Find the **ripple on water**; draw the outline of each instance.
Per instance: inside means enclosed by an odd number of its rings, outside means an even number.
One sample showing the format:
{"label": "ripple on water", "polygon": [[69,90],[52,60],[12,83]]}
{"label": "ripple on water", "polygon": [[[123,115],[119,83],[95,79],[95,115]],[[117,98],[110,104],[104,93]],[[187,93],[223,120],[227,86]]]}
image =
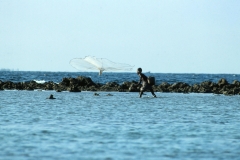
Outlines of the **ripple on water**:
{"label": "ripple on water", "polygon": [[[164,93],[157,93],[158,98],[154,98],[150,97],[150,93],[146,93],[142,99],[138,99],[138,93],[125,93],[111,92],[112,96],[106,96],[108,92],[100,92],[98,96],[94,96],[92,92],[85,92],[77,93],[44,91],[40,92],[36,91],[2,91],[0,98],[0,124],[1,128],[0,133],[0,138],[1,142],[0,147],[1,151],[0,156],[6,159],[112,159],[183,159],[187,158],[192,159],[238,159],[240,147],[239,134],[240,100],[239,96],[215,96],[211,94],[186,94]],[[55,100],[46,99],[50,94],[54,94]]]}

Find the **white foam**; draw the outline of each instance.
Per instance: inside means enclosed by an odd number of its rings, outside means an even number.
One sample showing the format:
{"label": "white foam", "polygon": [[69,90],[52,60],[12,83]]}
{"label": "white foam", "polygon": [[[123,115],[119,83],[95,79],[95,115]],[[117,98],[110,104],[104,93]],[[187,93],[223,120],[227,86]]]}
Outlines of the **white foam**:
{"label": "white foam", "polygon": [[42,84],[46,82],[45,80],[33,80],[37,83],[38,83]]}

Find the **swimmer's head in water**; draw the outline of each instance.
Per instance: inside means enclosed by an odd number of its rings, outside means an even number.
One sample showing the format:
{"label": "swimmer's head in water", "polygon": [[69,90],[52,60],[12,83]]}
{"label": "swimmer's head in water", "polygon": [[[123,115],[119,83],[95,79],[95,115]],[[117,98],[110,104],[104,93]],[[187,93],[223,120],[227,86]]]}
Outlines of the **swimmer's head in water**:
{"label": "swimmer's head in water", "polygon": [[137,71],[138,74],[142,72],[142,68],[138,68]]}
{"label": "swimmer's head in water", "polygon": [[51,94],[49,98],[50,99],[55,99],[52,94]]}

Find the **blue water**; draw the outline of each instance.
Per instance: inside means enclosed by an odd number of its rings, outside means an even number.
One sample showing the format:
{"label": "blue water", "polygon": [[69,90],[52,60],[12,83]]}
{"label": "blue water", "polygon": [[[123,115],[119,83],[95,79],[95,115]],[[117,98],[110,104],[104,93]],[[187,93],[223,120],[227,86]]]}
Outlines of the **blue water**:
{"label": "blue water", "polygon": [[[138,98],[138,93],[126,92],[98,92],[100,96],[94,96],[94,92],[81,92],[77,93],[48,91],[24,91],[6,90],[0,92],[0,159],[6,160],[37,159],[52,159],[56,160],[63,159],[152,159],[207,159],[211,160],[216,159],[240,159],[240,96],[227,96],[221,95],[193,93],[189,94],[175,93],[156,93],[158,98],[152,98],[150,93],[146,92],[142,99]],[[26,72],[30,74],[14,75],[9,74],[15,81],[35,79],[58,82],[65,75],[73,77],[78,75],[79,73],[40,73]],[[166,79],[168,82],[184,80],[186,75],[165,74],[173,79]],[[120,82],[125,80],[120,76],[116,78],[114,74],[108,73],[108,77],[113,77]],[[56,99],[52,100],[46,99],[52,93]],[[228,75],[227,80],[231,82],[230,77],[238,77],[239,75]],[[196,75],[203,77],[211,78],[211,76],[205,75]],[[131,78],[137,75],[128,73]],[[1,75],[0,80],[7,75]],[[113,96],[106,96],[110,93]],[[218,79],[213,75],[213,79]],[[191,77],[190,73],[187,77]]]}
{"label": "blue water", "polygon": [[[84,76],[89,77],[96,83],[106,84],[108,82],[116,82],[120,84],[126,81],[138,81],[139,79],[138,75],[135,73],[118,73],[104,72],[101,77],[95,72],[41,72],[15,71],[0,71],[0,80],[5,81],[20,82],[24,82],[33,80],[42,81],[47,81],[45,82],[52,81],[58,83],[62,81],[62,78],[67,77],[71,77],[75,78],[79,76]],[[163,73],[143,73],[149,76],[154,76],[156,80],[156,84],[158,85],[162,83],[163,82],[173,83],[178,82],[184,82],[190,84],[200,83],[204,81],[211,81],[217,83],[221,78],[225,78],[230,83],[231,83],[235,80],[236,80],[240,81],[240,74],[193,74],[195,73],[189,74],[183,74]]]}

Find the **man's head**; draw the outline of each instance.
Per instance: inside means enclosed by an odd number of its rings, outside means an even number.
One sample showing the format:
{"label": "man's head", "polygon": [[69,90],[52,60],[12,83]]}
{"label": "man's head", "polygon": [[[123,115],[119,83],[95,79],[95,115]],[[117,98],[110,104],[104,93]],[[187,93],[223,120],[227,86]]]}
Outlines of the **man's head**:
{"label": "man's head", "polygon": [[142,72],[142,68],[138,68],[137,70],[137,74],[143,73]]}

